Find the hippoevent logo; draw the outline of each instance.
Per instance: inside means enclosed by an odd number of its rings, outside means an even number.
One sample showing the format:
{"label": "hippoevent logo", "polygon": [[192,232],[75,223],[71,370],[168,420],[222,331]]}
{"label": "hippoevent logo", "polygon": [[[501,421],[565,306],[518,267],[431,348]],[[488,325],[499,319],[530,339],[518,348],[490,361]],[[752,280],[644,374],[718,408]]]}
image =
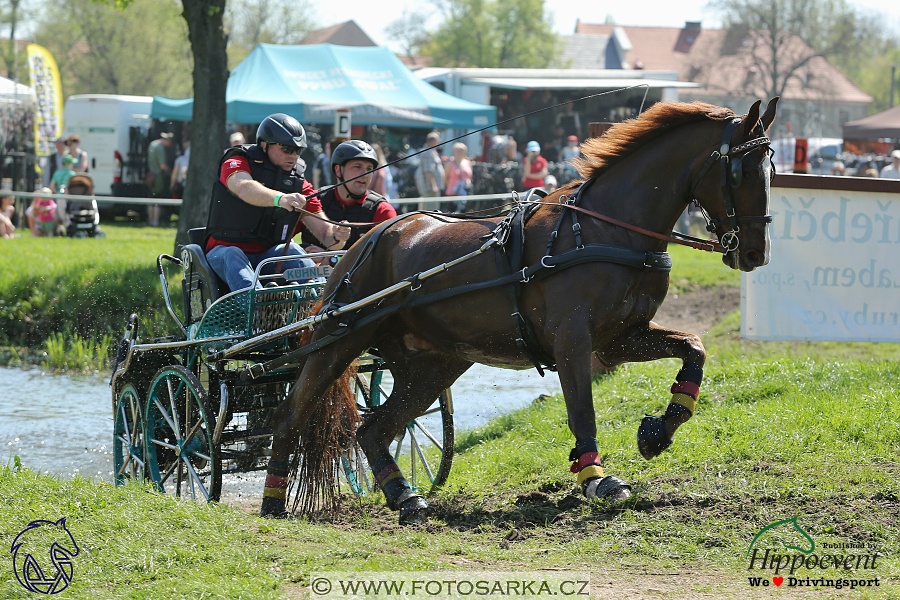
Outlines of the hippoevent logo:
{"label": "hippoevent logo", "polygon": [[44,594],[56,594],[66,589],[73,578],[74,567],[72,560],[80,551],[63,517],[55,522],[44,520],[32,521],[14,540],[10,551],[13,555],[14,572],[19,583],[29,591]]}
{"label": "hippoevent logo", "polygon": [[[837,589],[880,586],[879,578],[872,573],[877,567],[877,559],[881,556],[876,548],[860,543],[825,543],[817,545],[812,536],[800,526],[796,517],[774,522],[761,529],[754,537],[749,546],[746,556],[749,571],[763,571],[758,575],[748,576],[750,587],[761,587],[776,586],[817,588],[821,587]],[[824,572],[830,569],[838,569],[854,572],[854,577],[826,577]]]}

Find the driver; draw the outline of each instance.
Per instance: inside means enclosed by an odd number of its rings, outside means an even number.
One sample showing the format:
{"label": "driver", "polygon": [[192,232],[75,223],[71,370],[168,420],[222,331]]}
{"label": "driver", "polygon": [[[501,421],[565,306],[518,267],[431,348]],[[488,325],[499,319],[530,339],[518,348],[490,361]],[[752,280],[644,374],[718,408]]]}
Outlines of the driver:
{"label": "driver", "polygon": [[[207,227],[206,255],[211,268],[226,282],[232,291],[248,288],[253,284],[255,267],[264,259],[283,255],[285,244],[289,244],[288,255],[306,254],[291,238],[302,229],[303,219],[293,213],[303,208],[319,217],[325,217],[318,199],[306,199],[314,190],[302,175],[305,166],[298,155],[307,145],[305,130],[297,120],[283,113],[276,113],[263,120],[257,131],[256,144],[235,146],[226,151],[220,163],[219,179],[214,184]],[[342,249],[350,233],[349,228],[332,225],[318,218],[310,218],[307,227],[330,250]],[[309,258],[283,262],[282,270],[315,264]],[[263,268],[262,274],[275,273],[279,263],[270,263]]]}
{"label": "driver", "polygon": [[[372,170],[379,166],[376,151],[366,142],[359,140],[351,140],[341,143],[332,153],[330,167],[336,186],[321,195],[320,199],[322,208],[329,219],[336,222],[344,221],[366,223],[378,223],[396,217],[396,211],[384,197],[368,188],[372,180]],[[316,252],[328,248],[321,238],[312,227],[306,226],[303,231],[302,242],[309,252]],[[354,228],[350,234],[346,247],[352,246],[370,228]],[[313,225],[312,219],[308,225]],[[324,242],[331,241],[326,238]]]}

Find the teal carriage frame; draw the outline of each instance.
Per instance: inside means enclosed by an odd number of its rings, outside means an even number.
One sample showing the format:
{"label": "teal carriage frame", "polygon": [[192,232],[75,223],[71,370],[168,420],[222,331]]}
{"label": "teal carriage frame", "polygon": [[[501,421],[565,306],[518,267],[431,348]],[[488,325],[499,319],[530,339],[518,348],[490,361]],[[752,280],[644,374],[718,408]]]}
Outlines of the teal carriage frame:
{"label": "teal carriage frame", "polygon": [[[265,470],[271,445],[273,414],[299,376],[300,364],[292,361],[252,378],[245,377],[249,366],[262,364],[300,349],[298,332],[320,321],[308,314],[323,292],[324,282],[258,287],[255,283],[278,279],[280,275],[261,275],[262,268],[269,263],[297,259],[293,255],[265,260],[256,268],[254,286],[216,298],[210,291],[216,282],[198,281],[192,269],[197,260],[205,262],[199,248],[187,246],[180,259],[164,254],[157,257],[157,268],[167,309],[182,335],[140,343],[137,315],[131,314],[118,350],[110,384],[112,389],[114,474],[116,486],[133,481],[149,481],[157,491],[207,502],[221,499],[223,474]],[[445,482],[452,464],[454,436],[452,399],[448,388],[422,416],[410,422],[392,444],[392,453],[407,473],[411,485],[422,494]],[[358,409],[364,417],[390,397],[384,378],[385,364],[377,355],[369,354],[359,357],[354,382]],[[361,450],[355,444],[340,458],[349,492],[362,496],[376,490],[375,479]],[[173,306],[165,264],[181,265],[185,274],[182,284],[184,306],[180,316]],[[308,255],[315,259],[343,255],[340,251]],[[429,425],[428,415],[440,420],[439,426]]]}

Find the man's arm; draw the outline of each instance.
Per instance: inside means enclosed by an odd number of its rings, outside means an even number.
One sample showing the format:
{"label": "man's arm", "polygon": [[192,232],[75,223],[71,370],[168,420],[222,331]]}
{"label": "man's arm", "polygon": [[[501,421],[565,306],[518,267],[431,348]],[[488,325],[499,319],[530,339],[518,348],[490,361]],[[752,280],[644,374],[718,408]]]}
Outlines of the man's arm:
{"label": "man's arm", "polygon": [[242,200],[254,206],[265,207],[275,206],[275,198],[280,195],[278,206],[287,210],[298,210],[304,208],[306,204],[306,197],[299,193],[283,194],[271,189],[252,179],[249,173],[244,171],[237,171],[227,178],[227,188]]}
{"label": "man's arm", "polygon": [[323,211],[318,211],[304,218],[304,223],[317,239],[323,243],[326,250],[337,250],[342,249],[350,234],[350,229],[347,227],[340,227],[331,224],[321,219],[328,219]]}

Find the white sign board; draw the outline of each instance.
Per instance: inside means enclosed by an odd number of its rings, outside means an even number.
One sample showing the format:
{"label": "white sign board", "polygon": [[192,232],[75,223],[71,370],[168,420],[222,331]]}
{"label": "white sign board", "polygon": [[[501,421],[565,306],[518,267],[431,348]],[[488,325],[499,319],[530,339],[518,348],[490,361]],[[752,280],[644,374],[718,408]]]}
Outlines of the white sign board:
{"label": "white sign board", "polygon": [[775,219],[770,227],[771,257],[769,265],[748,273],[742,273],[741,335],[750,340],[778,340],[900,342],[900,194],[851,191],[773,188],[771,192],[770,212]]}

